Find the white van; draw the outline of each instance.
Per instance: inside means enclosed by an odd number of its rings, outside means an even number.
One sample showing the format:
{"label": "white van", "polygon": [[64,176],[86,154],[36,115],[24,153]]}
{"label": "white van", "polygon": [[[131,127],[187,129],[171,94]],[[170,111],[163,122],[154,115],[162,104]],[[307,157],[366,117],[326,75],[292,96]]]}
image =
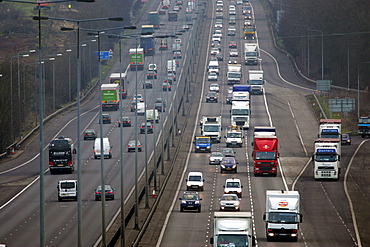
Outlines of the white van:
{"label": "white van", "polygon": [[150,109],[146,110],[146,118],[147,122],[151,122],[153,124],[155,120],[155,123],[158,123],[160,118],[160,117],[159,113],[157,109]]}
{"label": "white van", "polygon": [[208,72],[215,72],[218,76],[219,74],[219,62],[217,61],[209,61],[208,70]]}
{"label": "white van", "polygon": [[166,65],[167,69],[167,72],[174,72],[172,73],[176,74],[176,69],[177,65],[176,64],[176,60],[168,60],[167,63],[167,67]]}
{"label": "white van", "polygon": [[[103,154],[104,158],[108,158],[110,159],[112,158],[111,149],[110,143],[108,138],[103,138]],[[94,156],[95,159],[97,159],[101,157],[101,138],[96,138],[95,141],[93,148]]]}
{"label": "white van", "polygon": [[77,200],[77,195],[78,191],[77,184],[77,180],[61,180],[59,181],[58,182],[57,188],[58,190],[58,201],[62,201],[64,199],[70,199]]}
{"label": "white van", "polygon": [[204,181],[202,172],[189,172],[188,177],[186,180],[187,184],[186,182],[187,187],[187,191],[192,190],[198,190],[203,191],[204,189]]}
{"label": "white van", "polygon": [[143,102],[138,102],[137,105],[137,109],[136,111],[138,115],[144,116],[145,114],[145,103]]}

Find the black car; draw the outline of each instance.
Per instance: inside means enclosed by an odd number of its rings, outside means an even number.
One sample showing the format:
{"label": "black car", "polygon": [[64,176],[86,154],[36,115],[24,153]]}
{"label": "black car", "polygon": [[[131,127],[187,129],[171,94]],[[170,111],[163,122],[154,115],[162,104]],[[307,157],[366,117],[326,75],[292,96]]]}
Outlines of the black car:
{"label": "black car", "polygon": [[95,130],[93,129],[87,129],[86,131],[85,129],[84,136],[84,140],[92,139],[95,140],[97,138],[97,134]]}
{"label": "black car", "polygon": [[349,134],[342,134],[341,140],[341,144],[344,145],[351,145],[351,138]]}
{"label": "black car", "polygon": [[237,163],[234,157],[224,157],[220,164],[220,173],[223,173],[225,171],[232,171],[236,173],[237,173],[237,167],[238,161]]}
{"label": "black car", "polygon": [[[114,200],[114,190],[116,190],[112,188],[111,185],[106,185],[104,186],[105,192],[105,198],[108,199]],[[102,189],[100,184],[95,191],[95,199],[96,201],[101,200]]]}
{"label": "black car", "polygon": [[147,74],[147,79],[157,79],[157,73],[154,71],[148,71]]}
{"label": "black car", "polygon": [[143,89],[152,89],[153,87],[153,82],[151,81],[145,81],[143,84]]}
{"label": "black car", "polygon": [[162,109],[162,103],[155,103],[155,104],[154,108],[158,110],[160,112],[165,112],[165,108],[164,105]]}
{"label": "black car", "polygon": [[202,200],[202,198],[200,198],[198,192],[190,192],[186,191],[181,198],[178,199],[181,201],[180,206],[180,212],[182,212],[185,210],[196,210],[199,214],[201,211],[201,205],[200,200]]}
{"label": "black car", "polygon": [[216,102],[217,104],[218,100],[218,96],[216,92],[208,92],[206,95],[206,100],[207,104],[209,102]]}
{"label": "black car", "polygon": [[223,56],[220,52],[219,54],[216,54],[215,57],[216,57],[218,61],[223,61]]}
{"label": "black car", "polygon": [[[122,127],[131,127],[131,119],[128,117],[123,117],[122,119]],[[120,127],[121,125],[121,121],[118,121],[118,127]]]}
{"label": "black car", "polygon": [[[102,123],[105,124],[111,124],[111,116],[108,114],[102,114]],[[100,122],[100,117],[99,119],[99,124]]]}
{"label": "black car", "polygon": [[[140,128],[140,134],[145,134],[146,131],[149,135],[149,133],[153,133],[153,127],[152,123],[148,122],[145,123],[144,121],[143,124],[142,122],[139,128]],[[146,129],[147,131],[144,130]]]}

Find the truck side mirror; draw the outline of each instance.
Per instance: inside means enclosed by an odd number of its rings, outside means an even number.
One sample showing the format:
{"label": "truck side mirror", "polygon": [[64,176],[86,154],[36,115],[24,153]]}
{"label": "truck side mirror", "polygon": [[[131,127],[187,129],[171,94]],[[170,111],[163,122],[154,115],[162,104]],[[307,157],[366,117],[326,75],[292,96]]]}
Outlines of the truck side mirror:
{"label": "truck side mirror", "polygon": [[251,146],[255,145],[254,144],[254,142],[251,142]]}
{"label": "truck side mirror", "polygon": [[224,138],[227,138],[225,135]]}
{"label": "truck side mirror", "polygon": [[301,214],[299,214],[300,218],[299,222],[302,223],[303,217],[303,215]]}
{"label": "truck side mirror", "polygon": [[205,179],[203,179],[203,182],[205,182]]}
{"label": "truck side mirror", "polygon": [[186,183],[188,180],[189,179],[185,179]]}
{"label": "truck side mirror", "polygon": [[339,154],[338,156],[338,161],[340,161],[341,160],[341,156]]}
{"label": "truck side mirror", "polygon": [[212,236],[210,239],[210,244],[213,245],[214,243],[214,238]]}
{"label": "truck side mirror", "polygon": [[252,152],[251,156],[254,157],[254,153]]}
{"label": "truck side mirror", "polygon": [[223,188],[225,188],[225,185],[223,185]]}
{"label": "truck side mirror", "polygon": [[314,160],[314,155],[312,155],[312,160]]}
{"label": "truck side mirror", "polygon": [[264,213],[263,215],[263,219],[265,222],[266,218],[266,213]]}
{"label": "truck side mirror", "polygon": [[73,149],[73,154],[76,154],[77,152],[77,150],[75,149]]}
{"label": "truck side mirror", "polygon": [[252,236],[252,246],[255,246],[256,245],[255,238],[256,237]]}
{"label": "truck side mirror", "polygon": [[243,185],[240,187],[243,188]]}

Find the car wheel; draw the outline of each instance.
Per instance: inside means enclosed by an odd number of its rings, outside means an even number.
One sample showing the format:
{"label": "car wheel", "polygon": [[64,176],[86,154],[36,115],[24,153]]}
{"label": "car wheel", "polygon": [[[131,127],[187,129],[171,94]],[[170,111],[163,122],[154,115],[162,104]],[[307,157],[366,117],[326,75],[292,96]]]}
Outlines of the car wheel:
{"label": "car wheel", "polygon": [[115,199],[114,194],[111,198],[111,200],[114,200]]}
{"label": "car wheel", "polygon": [[183,207],[180,207],[180,212],[183,212]]}
{"label": "car wheel", "polygon": [[97,197],[95,197],[95,201],[99,201],[99,198]]}
{"label": "car wheel", "polygon": [[202,212],[201,211],[201,207],[198,208],[198,213]]}

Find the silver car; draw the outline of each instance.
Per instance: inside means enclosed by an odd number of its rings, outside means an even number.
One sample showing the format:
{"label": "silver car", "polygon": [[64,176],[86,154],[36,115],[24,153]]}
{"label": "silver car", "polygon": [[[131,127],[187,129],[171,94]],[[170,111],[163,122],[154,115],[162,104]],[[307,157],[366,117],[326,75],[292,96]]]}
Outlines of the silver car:
{"label": "silver car", "polygon": [[210,156],[209,157],[209,164],[212,165],[219,165],[223,158],[224,157],[222,153],[220,152],[212,152]]}
{"label": "silver car", "polygon": [[236,194],[225,194],[219,199],[220,201],[220,209],[221,211],[226,210],[240,211],[240,200]]}

